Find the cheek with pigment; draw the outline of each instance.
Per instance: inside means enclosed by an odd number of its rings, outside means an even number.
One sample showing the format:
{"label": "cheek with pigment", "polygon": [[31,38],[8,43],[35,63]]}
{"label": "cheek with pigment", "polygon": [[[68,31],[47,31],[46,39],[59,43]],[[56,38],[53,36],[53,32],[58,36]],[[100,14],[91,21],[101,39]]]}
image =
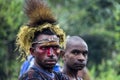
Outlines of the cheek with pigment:
{"label": "cheek with pigment", "polygon": [[40,55],[41,54],[42,54],[46,52],[46,50],[39,49],[38,51]]}
{"label": "cheek with pigment", "polygon": [[50,48],[48,49],[47,50],[47,55],[50,56],[50,52],[51,52]]}
{"label": "cheek with pigment", "polygon": [[48,48],[47,51],[47,55],[50,56],[50,54],[59,54],[60,52],[59,48],[58,50],[53,50],[52,48]]}
{"label": "cheek with pigment", "polygon": [[56,53],[59,54],[60,54],[60,49],[56,50]]}

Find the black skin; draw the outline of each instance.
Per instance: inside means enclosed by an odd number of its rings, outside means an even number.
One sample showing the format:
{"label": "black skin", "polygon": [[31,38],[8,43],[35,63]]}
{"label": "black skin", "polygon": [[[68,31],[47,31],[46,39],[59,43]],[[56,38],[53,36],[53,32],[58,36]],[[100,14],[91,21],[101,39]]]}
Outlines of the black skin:
{"label": "black skin", "polygon": [[[35,44],[33,48],[32,46],[30,49],[31,54],[35,57],[35,65],[42,68],[42,69],[46,70],[50,72],[52,72],[53,67],[54,67],[58,60],[59,54],[60,53],[59,42],[55,41],[54,42],[50,43],[52,42],[48,42],[39,44]],[[47,35],[43,34],[41,35],[42,34],[38,35],[37,40],[38,41],[46,39],[49,39],[55,37],[53,38],[57,38],[57,36],[55,35]]]}
{"label": "black skin", "polygon": [[88,47],[85,41],[79,37],[72,37],[68,40],[67,41],[64,57],[63,55],[64,65],[63,73],[67,74],[70,78],[71,80],[76,79],[77,80],[77,75],[78,71],[83,69],[86,65],[87,63],[88,51]]}

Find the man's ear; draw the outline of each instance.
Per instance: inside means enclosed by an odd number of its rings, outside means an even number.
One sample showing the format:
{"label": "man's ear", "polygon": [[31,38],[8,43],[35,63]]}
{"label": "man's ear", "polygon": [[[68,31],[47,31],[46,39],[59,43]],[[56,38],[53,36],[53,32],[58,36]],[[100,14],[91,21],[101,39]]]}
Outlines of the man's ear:
{"label": "man's ear", "polygon": [[31,55],[35,56],[34,55],[35,49],[32,47],[31,46],[30,51]]}
{"label": "man's ear", "polygon": [[63,57],[65,53],[65,50],[61,49],[60,52],[60,57]]}

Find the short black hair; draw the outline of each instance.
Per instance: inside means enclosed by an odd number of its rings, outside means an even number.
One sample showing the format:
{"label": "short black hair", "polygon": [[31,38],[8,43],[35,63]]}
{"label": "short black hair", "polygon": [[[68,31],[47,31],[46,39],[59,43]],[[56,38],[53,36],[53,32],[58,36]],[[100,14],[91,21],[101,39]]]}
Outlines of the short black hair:
{"label": "short black hair", "polygon": [[38,31],[34,33],[33,43],[35,40],[36,42],[36,40],[38,36],[38,35],[42,34],[51,35],[55,35],[55,33],[48,28],[44,29],[42,31]]}

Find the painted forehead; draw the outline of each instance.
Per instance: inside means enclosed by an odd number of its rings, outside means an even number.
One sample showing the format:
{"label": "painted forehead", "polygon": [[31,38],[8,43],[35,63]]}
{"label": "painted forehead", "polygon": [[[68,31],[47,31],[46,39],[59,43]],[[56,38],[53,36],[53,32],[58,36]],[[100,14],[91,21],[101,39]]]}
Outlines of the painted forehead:
{"label": "painted forehead", "polygon": [[32,43],[33,44],[38,44],[49,45],[54,44],[52,45],[59,44],[59,38],[55,35],[51,36],[41,36],[43,37]]}

